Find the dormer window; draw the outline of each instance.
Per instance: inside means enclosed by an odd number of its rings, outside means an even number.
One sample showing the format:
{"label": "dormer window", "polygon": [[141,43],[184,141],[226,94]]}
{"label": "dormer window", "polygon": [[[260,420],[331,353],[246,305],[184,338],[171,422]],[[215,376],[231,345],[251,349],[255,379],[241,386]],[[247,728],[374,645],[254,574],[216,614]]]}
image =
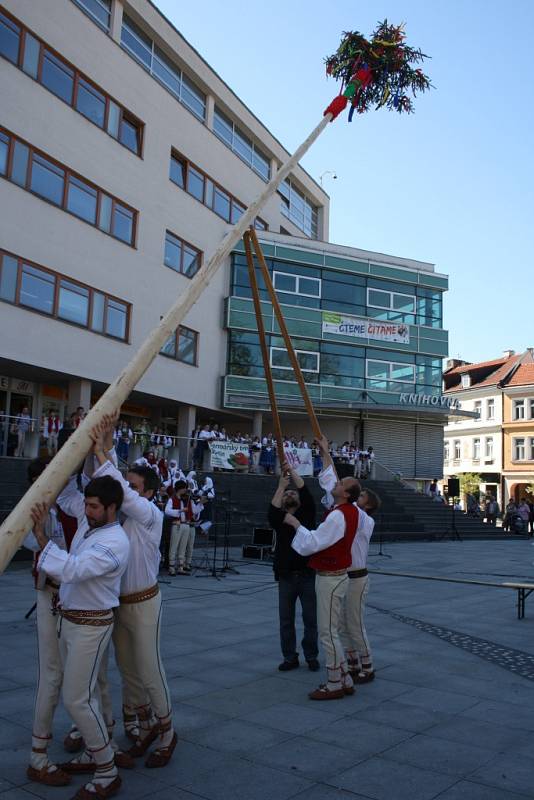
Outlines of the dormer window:
{"label": "dormer window", "polygon": [[470,374],[466,373],[461,375],[461,384],[462,388],[470,388],[471,383],[471,379]]}

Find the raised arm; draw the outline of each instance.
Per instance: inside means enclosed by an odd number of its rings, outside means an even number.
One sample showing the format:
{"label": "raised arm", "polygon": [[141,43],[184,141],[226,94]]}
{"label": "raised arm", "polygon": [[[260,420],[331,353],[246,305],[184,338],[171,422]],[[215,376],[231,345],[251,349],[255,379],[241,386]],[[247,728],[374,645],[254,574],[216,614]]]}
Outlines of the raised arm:
{"label": "raised arm", "polygon": [[285,474],[283,469],[282,471],[279,480],[277,488],[275,492],[271,501],[272,505],[277,508],[281,508],[283,495],[287,488],[289,484],[289,477]]}
{"label": "raised arm", "polygon": [[68,482],[58,496],[57,503],[63,512],[68,515],[76,518],[79,525],[85,518],[85,503],[83,494],[78,490],[77,481],[77,474],[73,474],[70,478]]}

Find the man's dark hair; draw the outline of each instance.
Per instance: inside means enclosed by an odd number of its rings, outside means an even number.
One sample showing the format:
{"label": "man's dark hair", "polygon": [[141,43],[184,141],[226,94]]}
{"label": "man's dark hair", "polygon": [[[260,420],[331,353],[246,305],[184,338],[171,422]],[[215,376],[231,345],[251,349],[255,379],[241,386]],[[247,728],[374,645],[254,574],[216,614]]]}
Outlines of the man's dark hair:
{"label": "man's dark hair", "polygon": [[31,461],[28,467],[27,474],[29,482],[32,483],[40,476],[47,466],[49,462],[44,459],[38,458]]}
{"label": "man's dark hair", "polygon": [[347,501],[349,503],[355,503],[360,495],[361,490],[361,486],[358,480],[354,479],[345,490],[348,496]]}
{"label": "man's dark hair", "polygon": [[174,486],[174,490],[175,492],[179,491],[184,488],[187,488],[188,485],[186,481],[183,480],[179,480],[175,482]]}
{"label": "man's dark hair", "polygon": [[118,512],[123,502],[124,496],[123,490],[121,484],[116,480],[110,476],[101,476],[103,477],[93,478],[85,488],[84,493],[85,497],[96,497],[106,509],[111,505],[114,504]]}
{"label": "man's dark hair", "polygon": [[139,465],[135,465],[128,469],[128,473],[133,473],[141,477],[142,477],[145,491],[153,490],[154,494],[158,491],[160,483],[158,476],[154,470],[150,467]]}
{"label": "man's dark hair", "polygon": [[379,496],[372,490],[367,488],[363,490],[366,493],[368,500],[366,511],[369,516],[374,516],[375,513],[380,509],[382,502]]}

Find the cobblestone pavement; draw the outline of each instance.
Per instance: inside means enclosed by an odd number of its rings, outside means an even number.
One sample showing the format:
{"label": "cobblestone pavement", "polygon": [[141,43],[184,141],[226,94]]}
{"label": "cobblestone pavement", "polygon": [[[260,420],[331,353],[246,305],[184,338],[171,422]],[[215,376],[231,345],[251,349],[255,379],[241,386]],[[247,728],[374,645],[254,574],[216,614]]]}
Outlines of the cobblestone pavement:
{"label": "cobblestone pavement", "polygon": [[[235,564],[240,574],[227,573],[220,581],[209,577],[177,577],[162,585],[165,608],[162,643],[180,741],[171,764],[163,770],[146,770],[140,760],[136,771],[124,772],[121,796],[127,800],[196,800],[284,800],[295,797],[304,800],[432,800],[517,800],[534,797],[534,664],[534,595],[527,601],[525,620],[517,621],[514,591],[372,575],[367,621],[377,669],[377,678],[350,697],[326,703],[313,703],[306,698],[319,679],[303,667],[288,673],[278,673],[277,594],[269,564]],[[0,800],[30,800],[34,798],[71,798],[84,779],[77,776],[70,787],[54,789],[27,782],[25,771],[29,754],[36,655],[34,617],[23,619],[34,598],[27,564],[15,564],[0,579],[0,622],[2,641],[0,668]],[[401,543],[385,547],[392,560],[373,554],[369,564],[374,568],[498,581],[534,579],[534,550],[527,541]],[[65,760],[60,742],[69,722],[61,706],[56,716],[52,757]],[[118,720],[120,716],[120,682],[113,666],[110,673]]]}

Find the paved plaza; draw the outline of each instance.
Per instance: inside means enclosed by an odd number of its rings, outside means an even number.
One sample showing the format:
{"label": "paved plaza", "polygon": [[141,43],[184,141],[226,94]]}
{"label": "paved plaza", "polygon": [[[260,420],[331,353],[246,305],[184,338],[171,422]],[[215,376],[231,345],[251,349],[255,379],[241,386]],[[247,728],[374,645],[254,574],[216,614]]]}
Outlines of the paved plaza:
{"label": "paved plaza", "polygon": [[[515,591],[372,575],[368,627],[375,655],[377,679],[343,700],[319,703],[307,700],[307,692],[318,684],[317,676],[304,668],[282,674],[277,669],[280,658],[277,630],[277,593],[269,564],[235,564],[240,574],[229,573],[219,581],[211,577],[177,577],[162,585],[165,607],[163,651],[180,739],[174,758],[166,769],[146,770],[141,759],[135,772],[122,771],[124,800],[151,798],[158,800],[356,800],[366,798],[380,800],[517,800],[534,797],[534,595],[527,603],[526,619],[516,620]],[[76,776],[70,788],[49,788],[29,783],[24,775],[29,753],[36,652],[34,616],[27,622],[23,616],[34,601],[28,563],[18,563],[0,578],[0,616],[2,636],[0,671],[0,800],[30,800],[34,798],[70,798],[84,779]],[[385,548],[392,558],[370,557],[371,568],[497,581],[534,578],[534,550],[528,541],[447,542],[395,544]],[[65,761],[60,741],[69,724],[63,708],[58,709],[51,755]],[[111,670],[118,720],[121,716],[118,672]]]}

